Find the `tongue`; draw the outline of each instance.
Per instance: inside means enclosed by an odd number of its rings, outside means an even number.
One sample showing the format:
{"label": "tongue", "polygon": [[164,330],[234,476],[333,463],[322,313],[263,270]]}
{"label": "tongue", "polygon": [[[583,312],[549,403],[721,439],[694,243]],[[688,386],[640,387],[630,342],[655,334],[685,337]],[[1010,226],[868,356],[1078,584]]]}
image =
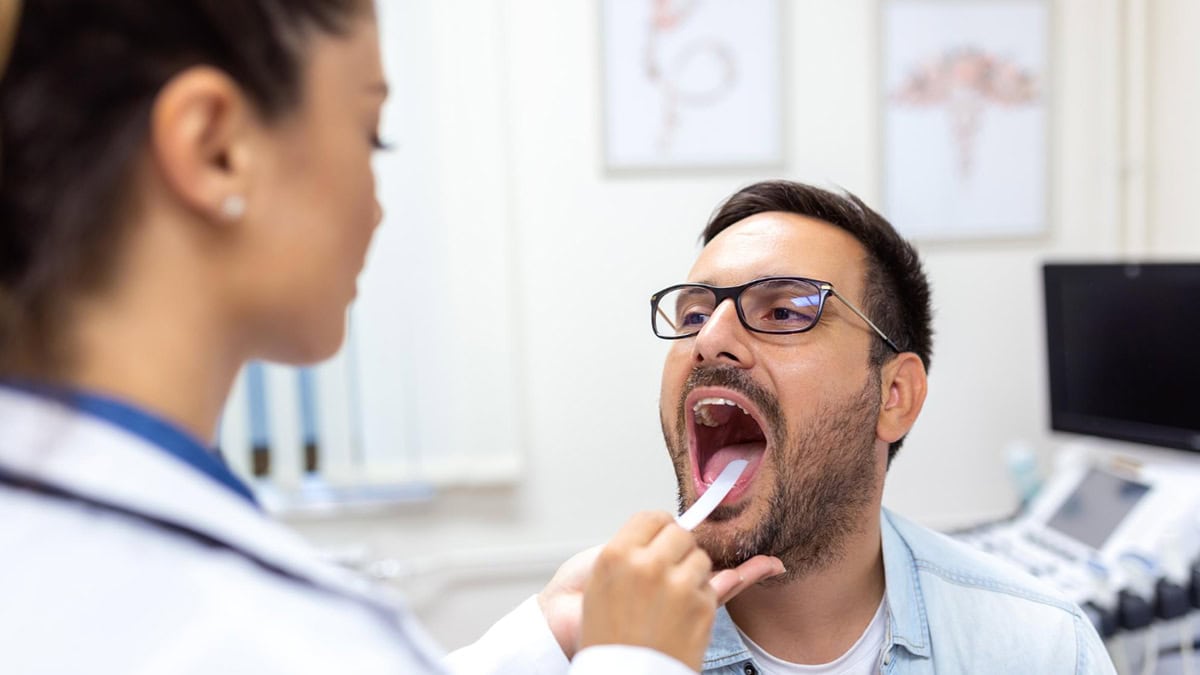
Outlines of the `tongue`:
{"label": "tongue", "polygon": [[725,446],[713,453],[704,466],[702,478],[705,484],[711,484],[720,474],[729,463],[738,459],[746,460],[751,462],[765,451],[765,441],[752,441]]}

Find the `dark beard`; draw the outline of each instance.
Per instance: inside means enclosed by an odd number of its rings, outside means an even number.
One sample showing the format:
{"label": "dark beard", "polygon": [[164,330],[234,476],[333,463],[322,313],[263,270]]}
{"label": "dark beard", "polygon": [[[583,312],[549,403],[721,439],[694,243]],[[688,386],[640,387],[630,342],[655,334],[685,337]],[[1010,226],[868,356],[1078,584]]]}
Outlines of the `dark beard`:
{"label": "dark beard", "polygon": [[[788,572],[769,581],[779,584],[827,568],[843,559],[849,535],[861,531],[863,510],[873,502],[877,491],[875,447],[875,428],[880,405],[878,369],[872,369],[873,374],[860,392],[812,411],[794,438],[783,417],[777,400],[737,367],[695,369],[685,384],[678,409],[674,439],[668,434],[665,419],[663,429],[677,477],[680,513],[685,509],[685,482],[690,481],[683,400],[698,386],[723,386],[746,395],[759,408],[770,428],[772,453],[769,460],[778,477],[767,498],[768,511],[758,523],[731,536],[717,537],[704,523],[695,531],[701,547],[711,556],[715,570],[733,568],[755,555],[764,554],[780,557]],[[720,507],[707,519],[715,523],[732,519],[745,509],[746,504]]]}

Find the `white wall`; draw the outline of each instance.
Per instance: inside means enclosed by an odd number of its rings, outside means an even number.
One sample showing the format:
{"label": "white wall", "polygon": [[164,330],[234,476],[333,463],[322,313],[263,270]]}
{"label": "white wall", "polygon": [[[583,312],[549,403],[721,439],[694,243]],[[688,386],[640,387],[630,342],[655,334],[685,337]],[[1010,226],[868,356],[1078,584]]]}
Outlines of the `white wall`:
{"label": "white wall", "polygon": [[1196,195],[1200,182],[1200,127],[1196,122],[1200,113],[1200,49],[1197,45],[1197,34],[1200,29],[1200,4],[1189,0],[1165,0],[1149,4],[1148,14],[1151,38],[1147,53],[1147,67],[1149,74],[1150,104],[1147,108],[1149,132],[1148,180],[1149,184],[1149,244],[1152,252],[1169,257],[1195,258],[1200,251],[1200,219],[1197,215]]}
{"label": "white wall", "polygon": [[[597,2],[440,0],[427,4],[430,52],[421,69],[432,85],[430,106],[441,221],[462,231],[497,233],[510,274],[513,320],[505,335],[473,334],[458,349],[491,348],[498,364],[514,371],[515,433],[526,454],[525,474],[512,487],[451,491],[430,504],[369,516],[297,522],[301,530],[323,546],[368,544],[372,555],[395,556],[429,572],[414,591],[414,603],[443,643],[455,647],[476,635],[512,603],[536,588],[566,551],[607,538],[635,509],[672,507],[674,481],[657,426],[657,391],[664,347],[647,330],[648,293],[683,277],[696,251],[696,236],[714,206],[739,186],[769,175],[748,173],[612,178],[602,172]],[[1200,108],[1199,3],[1183,0],[1060,0],[1054,4],[1054,93],[1051,224],[1047,234],[1034,240],[921,244],[934,289],[937,333],[927,408],[887,479],[886,504],[923,522],[948,525],[1006,512],[1015,502],[1005,474],[1004,447],[1016,439],[1030,442],[1046,457],[1056,445],[1047,428],[1039,263],[1045,259],[1140,254],[1200,257],[1200,237],[1188,198],[1200,184]],[[879,195],[876,60],[877,4],[872,0],[794,0],[787,4],[788,178],[843,186],[874,203]],[[495,267],[491,251],[457,239],[443,252],[457,265]],[[560,317],[560,309],[583,295],[599,323],[582,332]],[[420,229],[427,224],[389,215],[390,230]],[[470,424],[472,411],[456,409],[453,424]]]}

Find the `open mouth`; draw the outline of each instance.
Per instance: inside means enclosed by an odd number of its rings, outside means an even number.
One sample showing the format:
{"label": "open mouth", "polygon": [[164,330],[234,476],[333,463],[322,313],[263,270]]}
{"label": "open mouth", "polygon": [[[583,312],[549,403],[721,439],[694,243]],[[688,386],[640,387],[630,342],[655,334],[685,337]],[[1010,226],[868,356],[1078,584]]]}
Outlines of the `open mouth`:
{"label": "open mouth", "polygon": [[735,503],[745,494],[768,449],[766,426],[757,407],[740,393],[722,387],[706,387],[693,390],[684,402],[689,432],[689,450],[691,455],[693,478],[697,496],[702,495],[729,463],[738,459],[747,460],[749,464],[723,503]]}

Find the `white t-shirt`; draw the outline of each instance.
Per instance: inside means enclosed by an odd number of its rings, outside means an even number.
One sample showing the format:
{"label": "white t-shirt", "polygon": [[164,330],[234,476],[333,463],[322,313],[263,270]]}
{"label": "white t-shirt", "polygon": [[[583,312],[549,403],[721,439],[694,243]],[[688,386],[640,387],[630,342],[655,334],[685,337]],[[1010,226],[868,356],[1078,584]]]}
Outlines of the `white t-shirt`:
{"label": "white t-shirt", "polygon": [[753,658],[764,675],[870,675],[878,672],[879,659],[886,639],[887,602],[886,594],[873,618],[855,644],[846,652],[832,662],[818,665],[803,665],[781,660],[768,653],[738,629],[742,638]]}

